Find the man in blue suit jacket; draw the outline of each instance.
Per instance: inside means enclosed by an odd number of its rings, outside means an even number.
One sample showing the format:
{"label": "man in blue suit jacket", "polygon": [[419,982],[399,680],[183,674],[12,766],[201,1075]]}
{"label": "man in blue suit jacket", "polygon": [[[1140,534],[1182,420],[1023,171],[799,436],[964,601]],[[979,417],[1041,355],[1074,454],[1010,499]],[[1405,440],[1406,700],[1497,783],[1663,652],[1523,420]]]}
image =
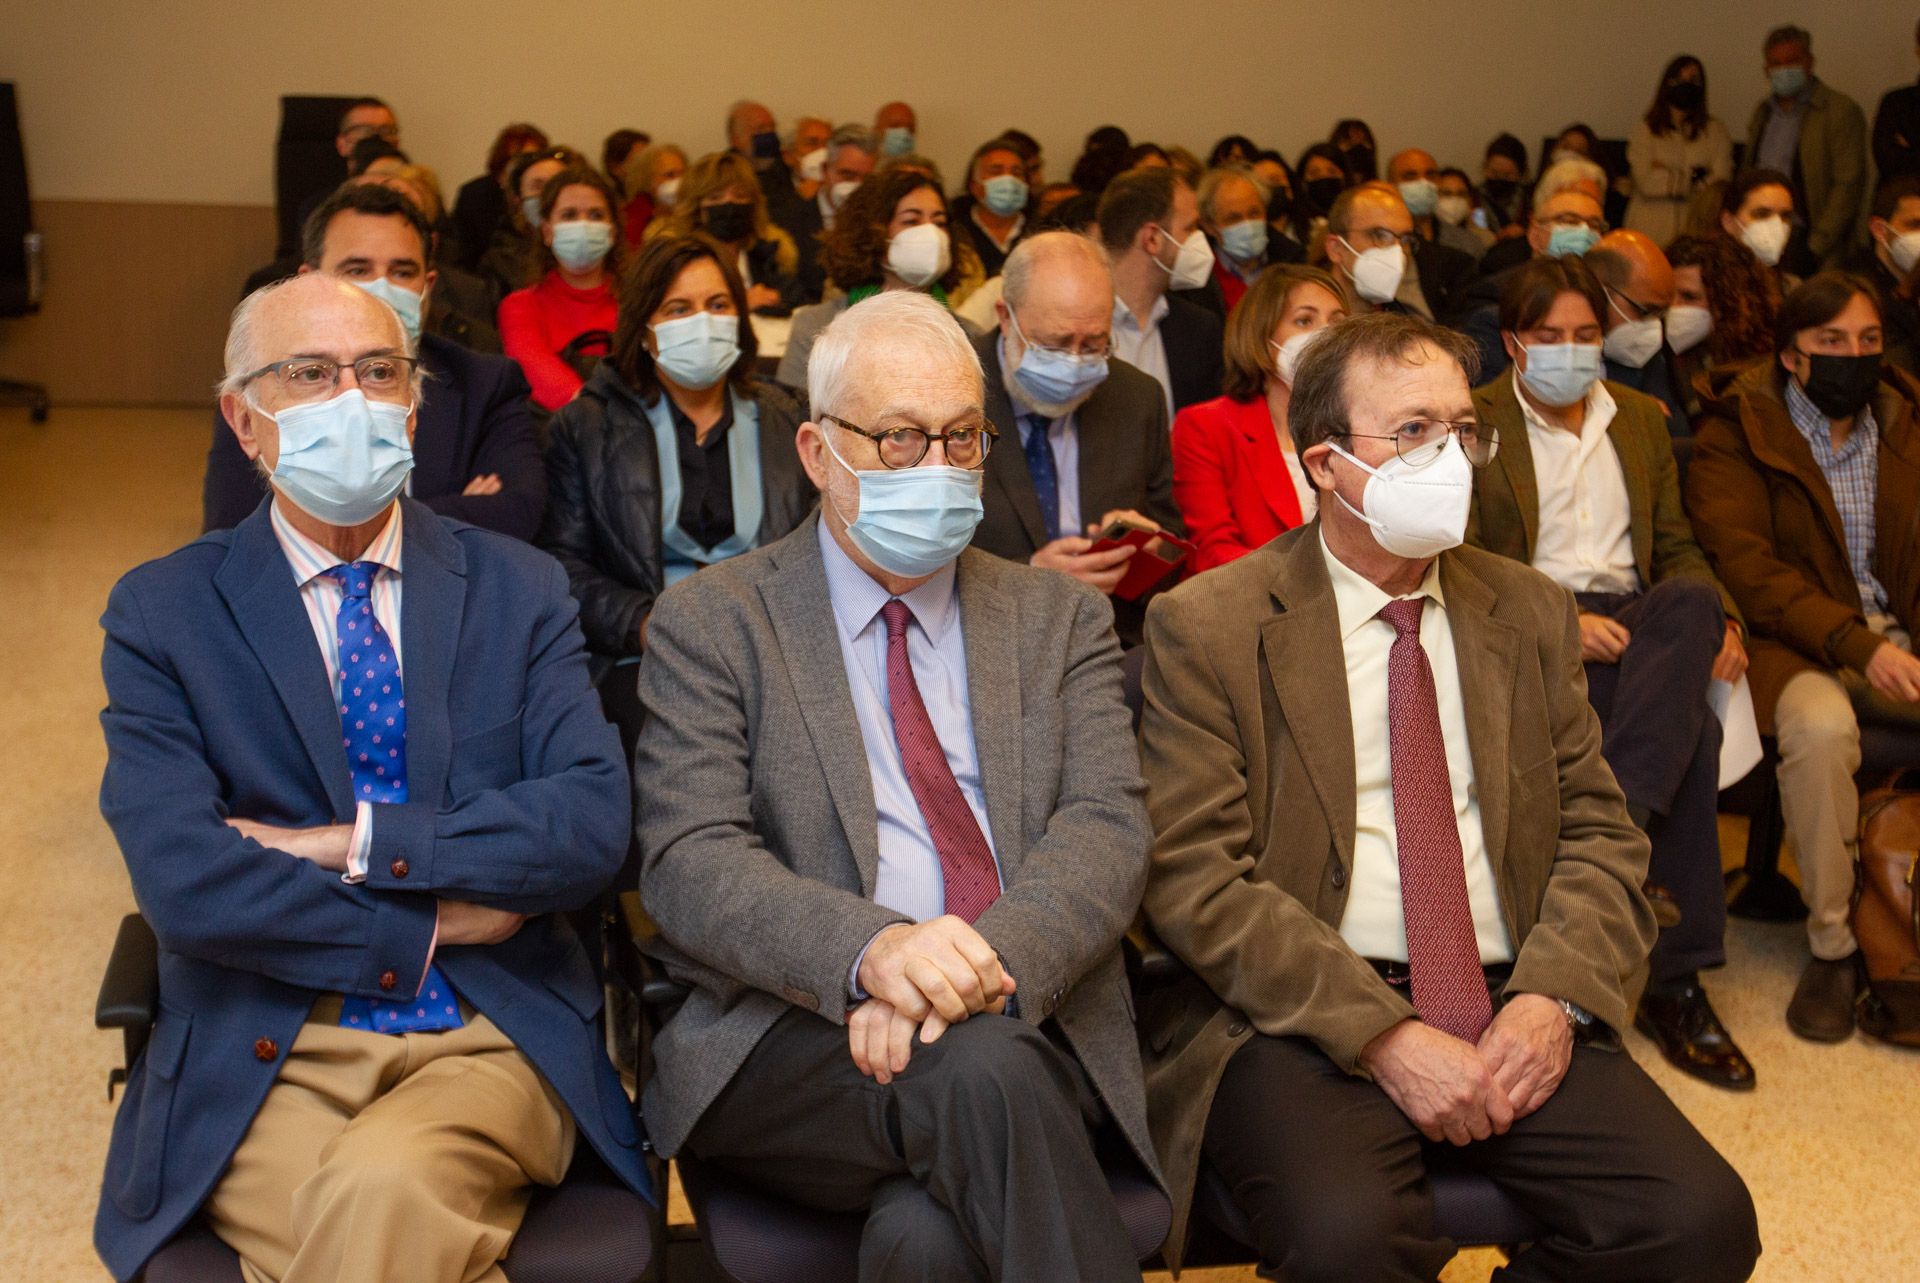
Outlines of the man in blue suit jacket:
{"label": "man in blue suit jacket", "polygon": [[[442,515],[530,541],[541,525],[547,498],[546,470],[529,415],[530,389],[516,361],[470,350],[430,329],[418,338],[418,354],[428,382],[419,399],[415,466],[408,493]],[[396,299],[400,290],[419,297],[418,312],[431,322],[437,292],[430,225],[406,197],[383,186],[344,187],[316,208],[307,228],[301,272],[323,272],[379,289]],[[216,409],[203,484],[203,531],[232,528],[258,507],[268,491],[222,413]]]}
{"label": "man in blue suit jacket", "polygon": [[160,947],[159,1017],[116,1120],[96,1225],[96,1246],[117,1279],[130,1277],[199,1210],[260,1280],[494,1280],[534,1185],[558,1183],[580,1138],[636,1190],[648,1192],[630,1105],[598,1039],[595,970],[561,912],[581,907],[618,872],[631,821],[627,775],[591,688],[566,576],[548,556],[400,497],[418,382],[398,318],[382,301],[327,275],[306,275],[259,292],[235,312],[224,405],[247,453],[271,470],[276,497],[239,525],[130,572],[113,590],[104,619],[108,762],[101,799]]}

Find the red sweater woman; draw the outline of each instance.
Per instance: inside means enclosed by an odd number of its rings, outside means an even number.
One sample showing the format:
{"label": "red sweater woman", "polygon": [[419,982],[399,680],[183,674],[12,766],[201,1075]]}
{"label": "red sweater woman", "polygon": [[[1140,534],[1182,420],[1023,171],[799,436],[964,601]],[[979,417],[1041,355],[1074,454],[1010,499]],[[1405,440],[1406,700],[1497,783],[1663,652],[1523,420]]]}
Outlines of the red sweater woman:
{"label": "red sweater woman", "polygon": [[582,387],[583,377],[561,354],[580,339],[576,354],[609,351],[618,310],[614,284],[618,269],[620,233],[613,214],[618,204],[610,185],[594,171],[571,168],[548,181],[541,195],[540,234],[545,271],[539,283],[508,295],[499,306],[498,323],[504,352],[521,364],[537,404],[551,412],[568,403]]}

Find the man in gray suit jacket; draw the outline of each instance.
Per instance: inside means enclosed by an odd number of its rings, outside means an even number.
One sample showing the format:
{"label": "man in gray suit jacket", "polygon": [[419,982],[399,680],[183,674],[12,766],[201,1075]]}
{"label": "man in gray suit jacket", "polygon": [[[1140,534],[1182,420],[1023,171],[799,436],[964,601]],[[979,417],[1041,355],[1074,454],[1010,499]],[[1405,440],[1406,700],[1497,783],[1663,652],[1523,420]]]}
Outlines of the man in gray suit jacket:
{"label": "man in gray suit jacket", "polygon": [[[1179,534],[1184,530],[1172,493],[1173,473],[1165,395],[1151,376],[1110,356],[1114,288],[1104,249],[1088,237],[1057,230],[1022,240],[1007,259],[998,328],[973,342],[985,373],[985,414],[1004,438],[985,465],[984,516],[972,545],[1002,557],[1062,571],[1110,595],[1136,555],[1131,547],[1093,552],[1094,537],[1116,517]],[[1145,597],[1138,601],[1112,598],[1117,631],[1124,645],[1139,644]]]}
{"label": "man in gray suit jacket", "polygon": [[1108,609],[1100,595],[1067,579],[965,548],[979,515],[980,468],[990,449],[979,364],[951,316],[920,294],[893,292],[846,311],[819,339],[808,370],[814,420],[799,428],[798,453],[826,502],[788,538],[690,577],[658,599],[638,684],[649,715],[635,755],[644,902],[660,933],[649,949],[692,993],[660,1033],[644,1108],[656,1147],[731,1168],[780,1197],[827,1210],[866,1211],[862,1279],[1138,1280],[1138,1266],[1095,1154],[1095,1131],[1115,1132],[1157,1182],[1119,942],[1141,898],[1150,841]]}

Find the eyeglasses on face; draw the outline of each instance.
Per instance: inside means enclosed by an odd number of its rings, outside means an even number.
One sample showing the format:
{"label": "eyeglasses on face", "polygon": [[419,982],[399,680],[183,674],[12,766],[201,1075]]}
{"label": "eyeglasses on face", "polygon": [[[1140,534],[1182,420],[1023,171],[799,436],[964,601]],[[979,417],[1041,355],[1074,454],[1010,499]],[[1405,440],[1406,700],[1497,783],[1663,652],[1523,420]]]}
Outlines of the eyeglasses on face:
{"label": "eyeglasses on face", "polygon": [[1413,419],[1405,422],[1392,434],[1368,434],[1349,432],[1347,436],[1392,441],[1399,459],[1410,467],[1417,469],[1426,466],[1439,458],[1450,435],[1458,438],[1462,450],[1471,465],[1482,468],[1492,461],[1498,450],[1498,432],[1492,426],[1469,421],[1457,422],[1427,419]]}
{"label": "eyeglasses on face", "polygon": [[291,402],[306,402],[330,399],[339,388],[341,370],[352,369],[357,387],[370,396],[383,399],[396,398],[409,389],[418,362],[412,358],[394,355],[368,355],[348,364],[326,358],[294,357],[271,363],[242,376],[241,387],[270,374]]}
{"label": "eyeglasses on face", "polygon": [[963,424],[940,433],[933,433],[915,426],[903,426],[876,432],[862,427],[838,416],[822,414],[819,419],[836,424],[875,443],[883,466],[891,470],[911,468],[920,464],[935,441],[942,443],[948,464],[965,469],[977,469],[982,467],[998,433],[984,421]]}

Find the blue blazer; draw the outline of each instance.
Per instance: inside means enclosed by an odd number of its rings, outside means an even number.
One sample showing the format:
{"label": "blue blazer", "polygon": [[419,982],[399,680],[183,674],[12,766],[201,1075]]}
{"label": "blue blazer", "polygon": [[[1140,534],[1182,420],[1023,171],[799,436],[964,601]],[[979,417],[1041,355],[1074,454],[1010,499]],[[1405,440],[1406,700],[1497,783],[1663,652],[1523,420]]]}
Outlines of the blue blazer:
{"label": "blue blazer", "polygon": [[602,993],[592,964],[566,918],[615,879],[631,834],[628,772],[592,689],[567,577],[553,558],[509,538],[443,519],[405,499],[403,644],[411,801],[373,807],[371,855],[364,884],[241,837],[222,822],[228,815],[293,827],[352,822],[355,811],[335,700],[298,590],[263,503],[242,523],[131,571],[113,588],[104,618],[107,751],[101,806],[128,863],[135,896],[159,941],[159,1017],[116,1117],[95,1228],[96,1249],[117,1279],[130,1278],[204,1203],[250,1125],[318,994],[333,991],[379,999],[383,972],[418,978],[426,967],[439,896],[537,915],[501,945],[440,947],[434,959],[468,1002],[495,1022],[546,1076],[574,1115],[580,1136],[634,1189],[650,1197],[631,1108],[595,1027]]}

